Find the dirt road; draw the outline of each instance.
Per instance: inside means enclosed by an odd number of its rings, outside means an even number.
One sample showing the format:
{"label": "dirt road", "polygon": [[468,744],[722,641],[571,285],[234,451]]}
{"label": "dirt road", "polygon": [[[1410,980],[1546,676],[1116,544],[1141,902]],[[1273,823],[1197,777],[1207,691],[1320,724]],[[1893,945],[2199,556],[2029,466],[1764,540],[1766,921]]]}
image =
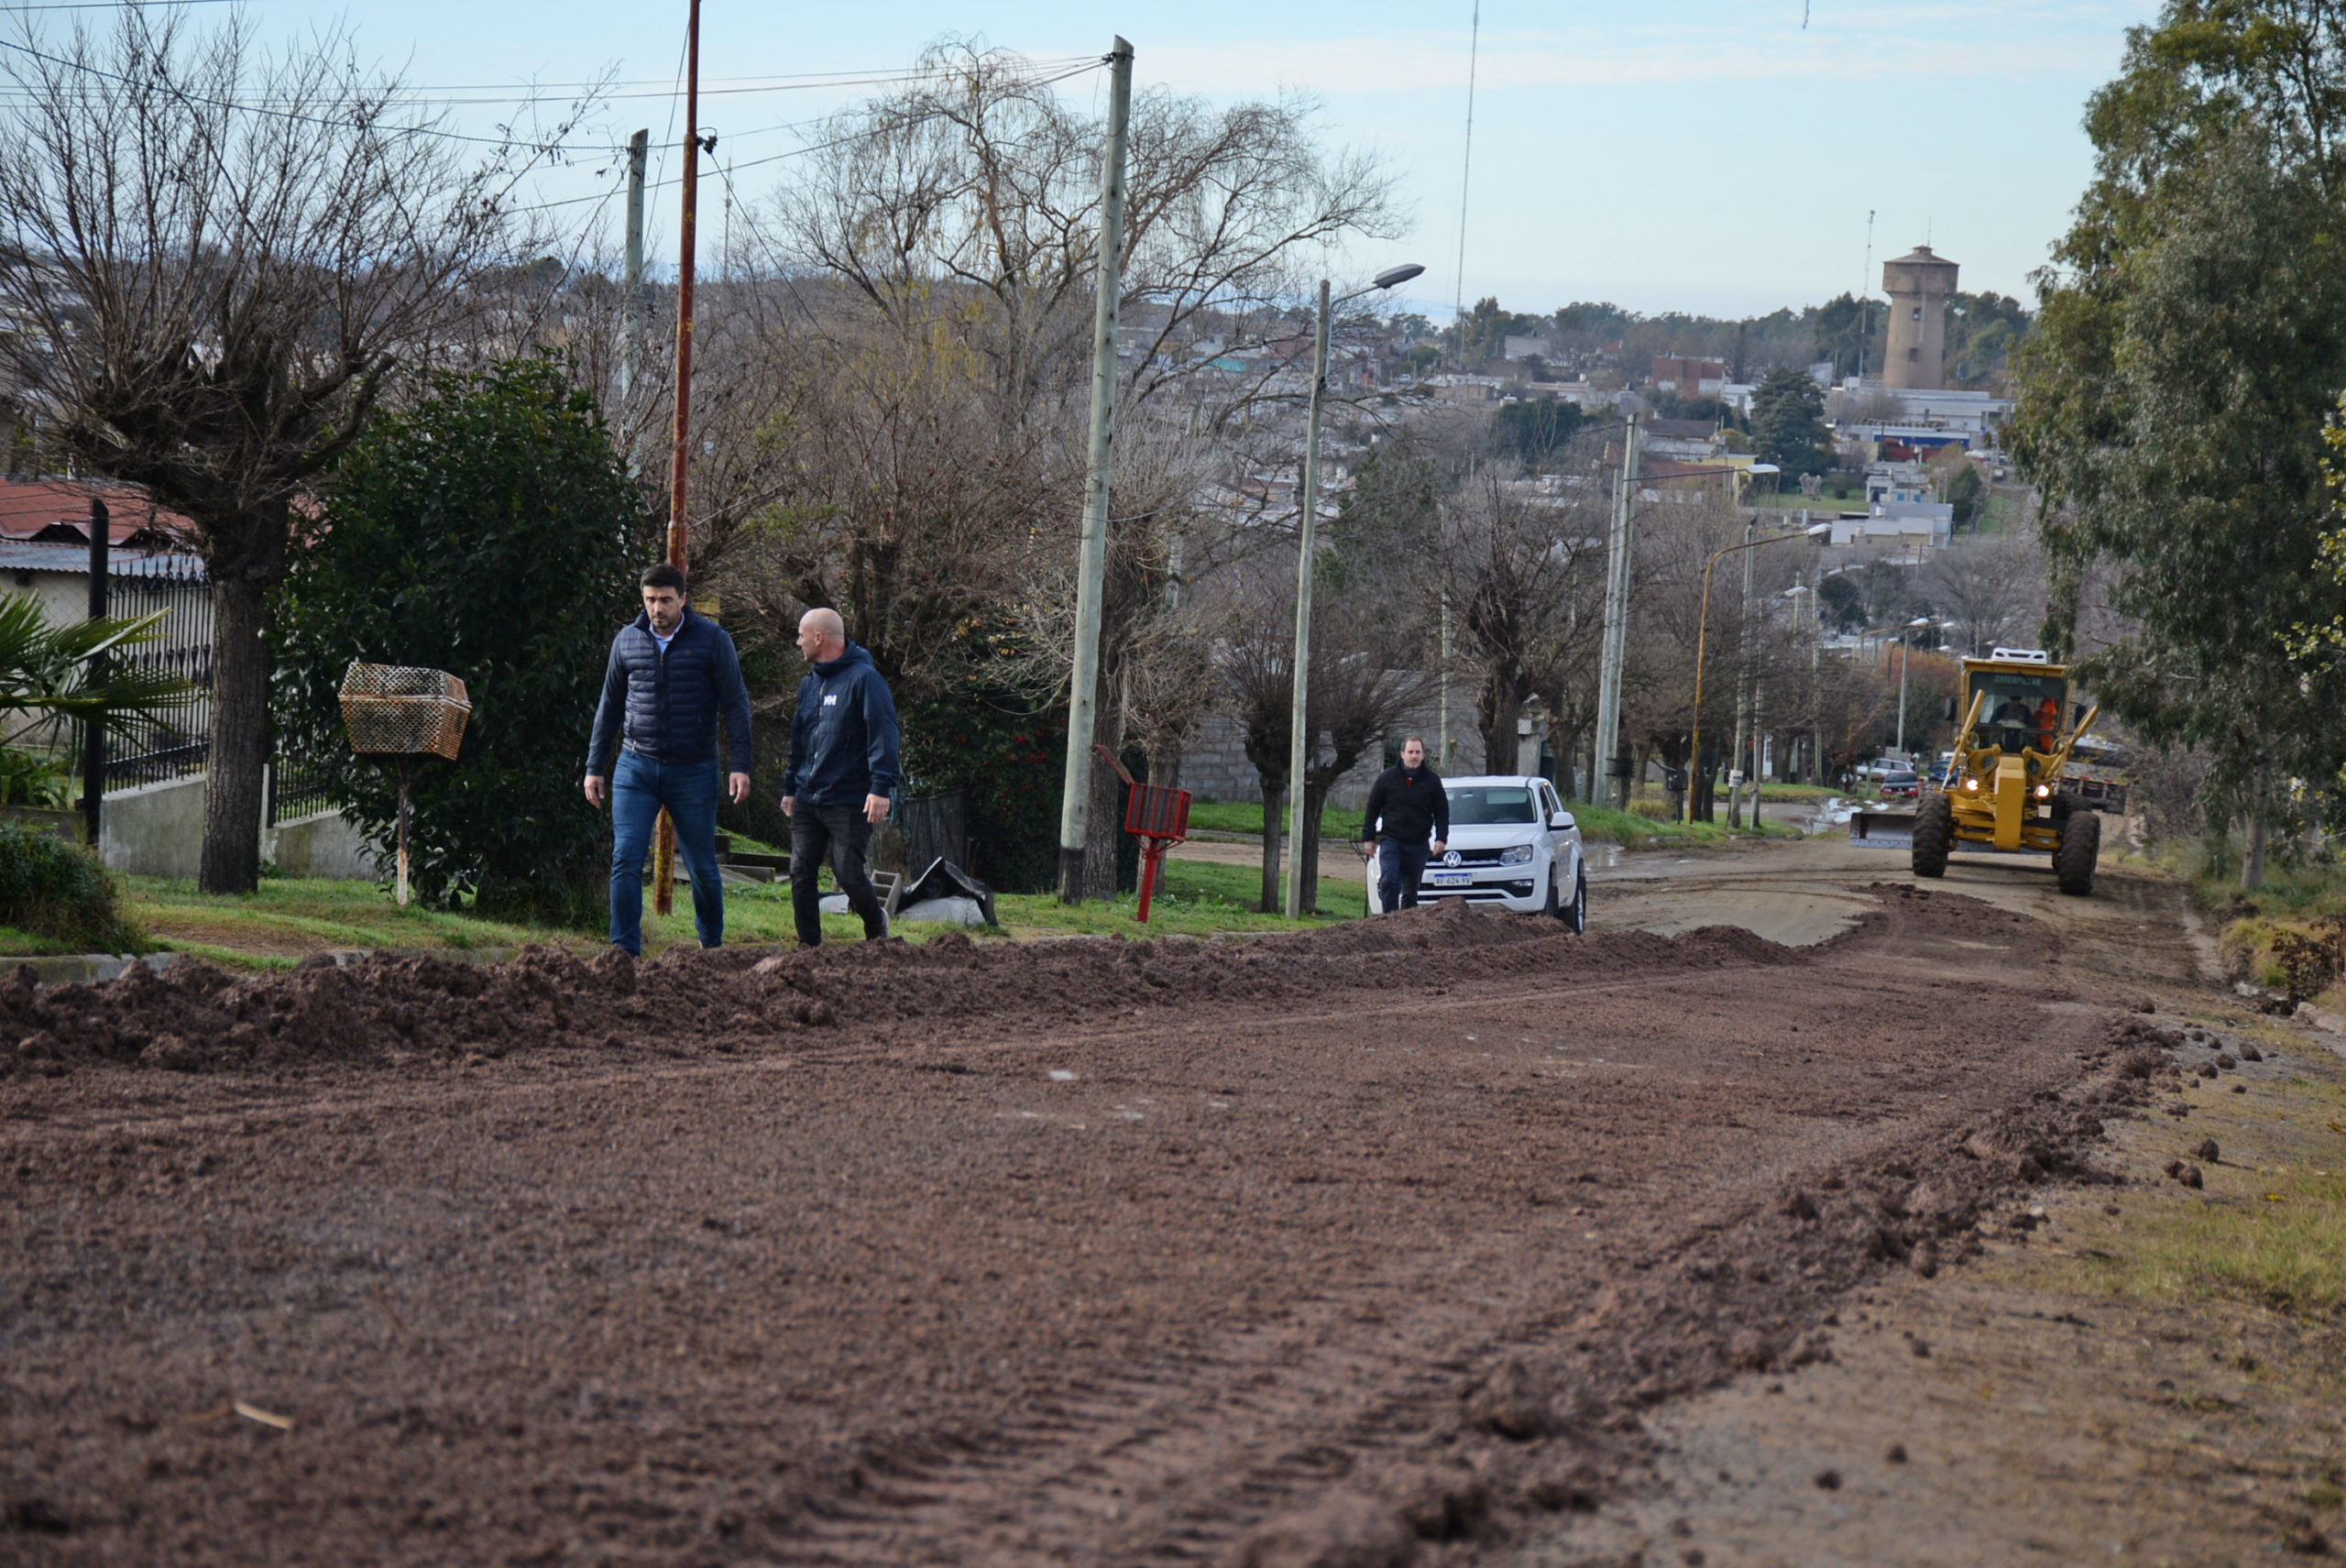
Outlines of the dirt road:
{"label": "dirt road", "polygon": [[[2111,1035],[2116,997],[2189,962],[2165,891],[2113,877],[2106,901],[2050,928],[2011,874],[1918,894],[1891,861],[1808,844],[1721,861],[1617,868],[1598,883],[1592,936],[1448,905],[1301,937],[1217,941],[894,944],[803,957],[676,954],[641,969],[538,953],[491,971],[415,959],[239,981],[201,970],[93,988],[0,987],[0,1558],[39,1563],[1004,1563],[1568,1562],[1576,1520],[1643,1486],[1661,1457],[1648,1418],[1739,1369],[1792,1368],[1826,1352],[1836,1306],[1889,1267],[1928,1276],[2029,1203],[2035,1181],[2087,1168],[2107,1116],[2143,1097]],[[1707,905],[1811,946],[1695,927]]]}

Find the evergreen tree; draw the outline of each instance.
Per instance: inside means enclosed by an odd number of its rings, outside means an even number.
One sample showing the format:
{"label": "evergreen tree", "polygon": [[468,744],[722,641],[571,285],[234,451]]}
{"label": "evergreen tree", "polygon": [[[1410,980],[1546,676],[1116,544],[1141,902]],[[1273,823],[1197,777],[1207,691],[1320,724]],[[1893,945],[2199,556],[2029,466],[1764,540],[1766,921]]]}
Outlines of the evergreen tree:
{"label": "evergreen tree", "polygon": [[[2045,499],[2044,538],[2055,574],[2046,636],[2103,698],[2156,743],[2209,749],[2209,804],[2259,822],[2282,777],[2334,778],[2346,754],[2346,670],[2293,656],[2297,629],[2334,620],[2346,598],[2317,564],[2326,527],[2322,431],[2337,389],[2346,383],[2346,288],[2339,256],[2346,157],[2346,81],[2339,70],[2346,9],[2336,4],[2223,4],[2171,0],[2156,27],[2132,33],[2123,73],[2094,96],[2087,122],[2098,150],[2097,176],[2043,280],[2037,329],[2015,355],[2021,388],[2012,449]],[[2106,647],[2085,645],[2079,619],[2083,586],[2099,568],[2125,627]]]}
{"label": "evergreen tree", "polygon": [[470,897],[480,911],[586,922],[599,907],[608,875],[608,828],[580,795],[587,741],[612,634],[636,608],[635,573],[657,555],[654,534],[590,394],[571,388],[558,365],[525,359],[477,375],[441,377],[412,411],[378,422],[350,453],[326,489],[313,543],[296,558],[277,619],[278,718],[287,747],[330,773],[351,819],[386,850],[396,834],[396,777],[377,760],[353,756],[342,730],[337,690],[352,661],[445,669],[465,681],[474,707],[458,761],[421,767],[413,791],[411,883],[427,901],[451,905]]}
{"label": "evergreen tree", "polygon": [[1780,367],[1770,371],[1752,392],[1751,433],[1759,459],[1777,465],[1786,476],[1826,473],[1837,464],[1824,419],[1824,391],[1804,368]]}

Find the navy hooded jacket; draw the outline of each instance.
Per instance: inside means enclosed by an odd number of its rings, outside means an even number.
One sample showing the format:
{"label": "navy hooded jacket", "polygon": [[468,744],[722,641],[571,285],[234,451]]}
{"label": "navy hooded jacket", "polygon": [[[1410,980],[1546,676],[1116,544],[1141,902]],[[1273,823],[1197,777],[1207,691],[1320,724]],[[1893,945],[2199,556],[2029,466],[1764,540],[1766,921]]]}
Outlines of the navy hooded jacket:
{"label": "navy hooded jacket", "polygon": [[865,650],[850,641],[838,659],[813,664],[798,688],[784,795],[817,806],[861,806],[867,795],[890,795],[900,782],[899,726],[891,693]]}
{"label": "navy hooded jacket", "polygon": [[612,643],[586,767],[588,776],[609,777],[623,734],[627,748],[652,762],[689,765],[716,759],[718,717],[724,718],[733,773],[751,772],[751,733],[749,700],[732,639],[714,622],[687,609],[664,654],[652,632],[647,612],[621,630]]}

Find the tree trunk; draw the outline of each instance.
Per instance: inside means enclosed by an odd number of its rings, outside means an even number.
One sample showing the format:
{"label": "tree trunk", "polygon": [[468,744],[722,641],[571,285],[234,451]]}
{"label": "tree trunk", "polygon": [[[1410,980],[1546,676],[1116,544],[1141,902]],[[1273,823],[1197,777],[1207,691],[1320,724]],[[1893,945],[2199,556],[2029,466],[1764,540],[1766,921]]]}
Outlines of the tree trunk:
{"label": "tree trunk", "polygon": [[[1090,774],[1091,795],[1085,839],[1081,889],[1084,899],[1113,899],[1117,894],[1117,866],[1123,834],[1123,783],[1113,769],[1094,756]],[[1113,755],[1122,755],[1124,724],[1122,702],[1102,705],[1096,723],[1096,741]],[[1103,676],[1102,689],[1110,688],[1110,682]]]}
{"label": "tree trunk", "polygon": [[1487,684],[1480,706],[1484,721],[1481,726],[1485,752],[1483,771],[1487,773],[1513,773],[1518,746],[1517,724],[1521,709],[1521,698],[1511,686],[1494,681]]}
{"label": "tree trunk", "polygon": [[2264,872],[2269,823],[2264,771],[2261,768],[2256,775],[2255,793],[2251,805],[2248,842],[2242,872],[2241,886],[2243,893],[2254,893],[2260,890]]}
{"label": "tree trunk", "polygon": [[1311,782],[1308,778],[1303,790],[1305,812],[1294,830],[1296,849],[1300,860],[1302,880],[1299,911],[1307,916],[1317,913],[1318,859],[1320,840],[1320,817],[1328,789],[1327,785]]}
{"label": "tree trunk", "polygon": [[1276,915],[1281,908],[1279,874],[1281,834],[1280,822],[1284,787],[1265,778],[1262,784],[1264,806],[1260,912]]}
{"label": "tree trunk", "polygon": [[211,741],[207,759],[203,832],[198,875],[201,892],[215,894],[249,894],[257,890],[260,864],[259,843],[264,810],[264,773],[270,743],[269,715],[271,656],[263,634],[269,584],[253,576],[233,570],[215,576]]}

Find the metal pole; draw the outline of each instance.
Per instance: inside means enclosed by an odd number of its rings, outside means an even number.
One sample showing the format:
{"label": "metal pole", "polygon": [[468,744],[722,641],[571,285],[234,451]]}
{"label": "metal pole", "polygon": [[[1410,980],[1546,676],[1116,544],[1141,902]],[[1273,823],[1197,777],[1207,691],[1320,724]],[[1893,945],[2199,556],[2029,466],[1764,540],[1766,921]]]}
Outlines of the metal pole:
{"label": "metal pole", "polygon": [[1117,36],[1111,49],[1112,84],[1107,147],[1103,160],[1090,433],[1060,829],[1058,895],[1063,903],[1077,904],[1083,898],[1083,865],[1088,828],[1092,743],[1096,729],[1100,645],[1109,512],[1109,481],[1115,405],[1127,136],[1134,50],[1129,42]]}
{"label": "metal pole", "polygon": [[1752,548],[1756,542],[1756,514],[1747,519],[1744,550],[1736,726],[1729,775],[1729,828],[1741,828],[1741,785],[1737,782],[1749,737],[1750,712],[1750,620],[1753,562]]}
{"label": "metal pole", "polygon": [[[94,853],[100,850],[106,751],[105,715],[93,712],[84,722],[84,791],[82,802],[88,843]],[[93,497],[90,507],[89,580],[87,600],[89,619],[95,620],[108,614],[110,514],[104,500]],[[105,679],[108,660],[103,652],[90,656],[87,679],[93,688]]]}
{"label": "metal pole", "polygon": [[1901,676],[1896,751],[1902,761],[1906,757],[1904,736],[1907,705],[1907,685],[1908,672],[1911,663],[1911,630],[1901,634]]}
{"label": "metal pole", "polygon": [[1302,481],[1291,698],[1288,786],[1289,818],[1284,908],[1288,919],[1302,918],[1303,850],[1308,840],[1305,776],[1312,740],[1308,709],[1313,567],[1319,486],[1319,454],[1330,345],[1331,313],[1329,280],[1322,279],[1319,286],[1313,378],[1309,399]]}
{"label": "metal pole", "polygon": [[643,318],[643,250],[644,188],[648,146],[648,129],[638,129],[629,142],[625,268],[619,374],[619,387],[623,425],[632,449],[634,400],[640,370]]}
{"label": "metal pole", "polygon": [[[676,375],[672,453],[670,513],[665,544],[668,563],[683,570],[688,565],[687,484],[694,315],[697,158],[701,148],[697,122],[697,86],[701,0],[689,0],[686,91],[686,131],[682,161]],[[664,808],[659,817],[654,861],[654,911],[663,916],[673,912],[675,845],[675,826]]]}
{"label": "metal pole", "polygon": [[[1632,516],[1639,477],[1639,421],[1633,411],[1627,417],[1623,465],[1618,477],[1609,544],[1608,575],[1601,652],[1596,748],[1600,766],[1608,772],[1620,754],[1619,737],[1621,692],[1626,659],[1626,631],[1631,576]],[[1626,786],[1617,804],[1626,809]],[[1592,781],[1592,799],[1602,786]]]}

